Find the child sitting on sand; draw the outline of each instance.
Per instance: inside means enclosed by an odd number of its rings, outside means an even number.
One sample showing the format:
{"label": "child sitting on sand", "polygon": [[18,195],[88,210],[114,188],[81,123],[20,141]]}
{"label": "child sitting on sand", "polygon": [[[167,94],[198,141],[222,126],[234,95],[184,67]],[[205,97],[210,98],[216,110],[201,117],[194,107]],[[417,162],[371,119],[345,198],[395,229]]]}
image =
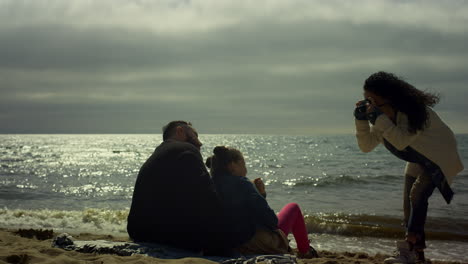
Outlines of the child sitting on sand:
{"label": "child sitting on sand", "polygon": [[214,155],[210,157],[206,160],[206,164],[210,169],[211,174],[217,190],[228,215],[231,220],[228,224],[232,225],[234,231],[231,239],[238,241],[240,245],[237,249],[240,253],[248,255],[253,254],[280,254],[291,253],[291,249],[287,238],[287,234],[292,232],[295,238],[298,249],[298,257],[303,258],[311,258],[318,257],[317,253],[314,248],[310,246],[303,216],[300,207],[295,203],[289,203],[281,210],[277,216],[265,200],[266,194],[263,182],[260,178],[256,178],[253,185],[246,176],[247,171],[242,153],[239,150],[222,146],[218,146],[214,148]]}

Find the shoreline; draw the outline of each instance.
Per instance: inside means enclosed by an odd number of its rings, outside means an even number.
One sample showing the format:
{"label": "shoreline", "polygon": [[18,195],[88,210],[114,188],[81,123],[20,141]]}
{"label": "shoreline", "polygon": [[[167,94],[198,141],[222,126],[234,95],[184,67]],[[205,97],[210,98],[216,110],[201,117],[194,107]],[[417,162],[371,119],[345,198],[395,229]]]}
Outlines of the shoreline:
{"label": "shoreline", "polygon": [[[74,251],[69,251],[52,247],[51,244],[54,237],[59,234],[50,231],[38,240],[35,236],[29,239],[30,234],[19,234],[18,230],[1,228],[0,231],[0,263],[62,263],[66,264],[83,263],[91,264],[118,263],[133,263],[137,264],[154,263],[184,264],[199,263],[203,263],[210,264],[215,262],[202,258],[194,257],[178,259],[160,259],[142,255],[122,256],[103,254],[82,253]],[[320,258],[312,259],[298,259],[298,263],[311,264],[372,264],[383,263],[383,260],[389,255],[377,254],[372,256],[366,253],[358,252],[341,252],[319,251]],[[110,235],[103,235],[87,233],[81,233],[77,234],[70,234],[77,240],[102,240],[117,241],[121,242],[130,241],[128,237],[117,237]],[[463,262],[449,261],[432,261],[433,264],[460,264]]]}

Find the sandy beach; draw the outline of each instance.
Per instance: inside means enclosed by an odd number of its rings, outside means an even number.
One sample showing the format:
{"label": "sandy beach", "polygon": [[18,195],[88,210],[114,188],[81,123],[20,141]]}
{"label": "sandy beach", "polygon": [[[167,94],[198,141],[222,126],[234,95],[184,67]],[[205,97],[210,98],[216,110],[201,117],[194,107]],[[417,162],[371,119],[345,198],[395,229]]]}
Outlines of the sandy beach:
{"label": "sandy beach", "polygon": [[[133,263],[137,264],[152,263],[165,263],[178,264],[201,263],[217,263],[212,261],[200,258],[166,259],[159,259],[142,255],[122,256],[103,254],[96,254],[82,253],[55,248],[51,247],[52,238],[47,238],[48,236],[57,234],[47,234],[39,239],[35,237],[30,238],[25,234],[18,234],[18,230],[12,230],[2,229],[0,232],[0,263],[19,263],[23,264],[32,263],[49,263],[76,264],[80,263],[93,264],[116,263]],[[367,264],[382,263],[386,256],[378,254],[374,256],[369,256],[368,254],[356,252],[336,252],[318,251],[321,257],[316,259],[299,259],[298,263],[311,264],[337,264],[341,263],[346,264]],[[75,239],[80,240],[97,240],[128,241],[128,237],[115,237],[108,235],[101,235],[85,234],[72,234]],[[462,262],[453,262],[433,261],[434,264],[453,264]]]}

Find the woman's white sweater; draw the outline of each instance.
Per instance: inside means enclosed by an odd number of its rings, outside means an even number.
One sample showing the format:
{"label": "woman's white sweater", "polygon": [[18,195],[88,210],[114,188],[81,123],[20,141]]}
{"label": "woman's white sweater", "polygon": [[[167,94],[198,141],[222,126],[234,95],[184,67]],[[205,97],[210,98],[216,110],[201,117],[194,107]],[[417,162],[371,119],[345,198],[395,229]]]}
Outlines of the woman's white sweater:
{"label": "woman's white sweater", "polygon": [[[446,125],[432,109],[426,108],[429,115],[428,125],[425,129],[412,134],[408,132],[408,120],[406,115],[398,111],[395,125],[385,114],[380,115],[372,127],[367,120],[356,120],[356,135],[359,147],[364,152],[370,152],[379,144],[383,143],[384,138],[397,149],[402,150],[409,146],[439,166],[444,174],[449,184],[452,184],[454,176],[464,169],[464,168],[458,153],[456,140],[454,135],[450,128]],[[417,174],[422,172],[422,168],[418,165],[413,163],[408,163],[406,169],[406,173],[413,176],[418,176]]]}

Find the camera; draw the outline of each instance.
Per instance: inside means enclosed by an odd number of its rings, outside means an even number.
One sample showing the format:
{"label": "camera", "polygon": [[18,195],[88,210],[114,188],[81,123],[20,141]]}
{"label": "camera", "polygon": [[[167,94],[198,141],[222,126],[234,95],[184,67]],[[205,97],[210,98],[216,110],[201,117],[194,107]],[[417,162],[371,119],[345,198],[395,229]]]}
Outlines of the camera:
{"label": "camera", "polygon": [[370,103],[371,102],[367,99],[364,100],[360,101],[359,101],[354,112],[354,116],[359,120],[368,120],[367,115],[367,108]]}
{"label": "camera", "polygon": [[362,113],[366,113],[368,105],[371,103],[368,99],[364,99],[366,100],[359,101],[356,108],[357,110],[357,112]]}

